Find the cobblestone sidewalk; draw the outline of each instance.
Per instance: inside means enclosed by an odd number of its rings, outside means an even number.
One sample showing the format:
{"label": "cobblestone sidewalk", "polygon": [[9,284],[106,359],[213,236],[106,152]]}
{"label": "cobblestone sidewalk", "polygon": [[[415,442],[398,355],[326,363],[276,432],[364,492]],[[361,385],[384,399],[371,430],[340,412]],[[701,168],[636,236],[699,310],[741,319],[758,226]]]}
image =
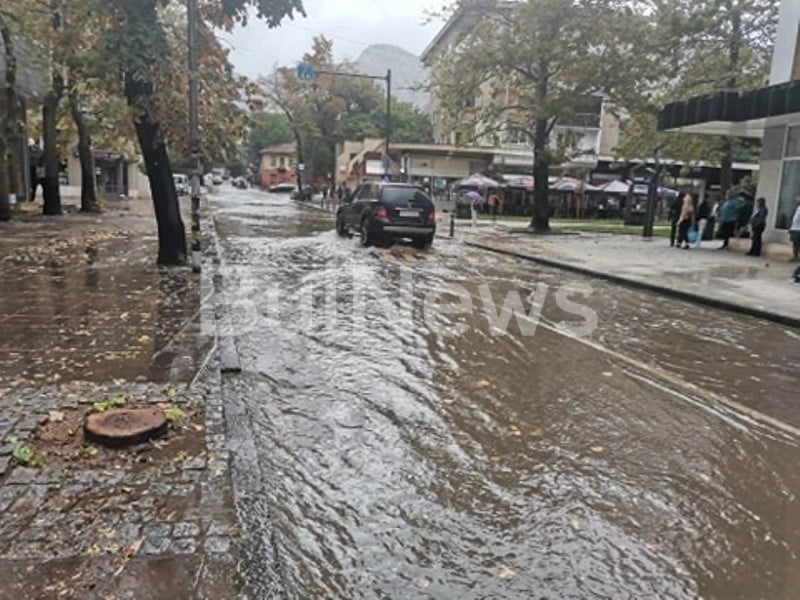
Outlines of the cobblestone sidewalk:
{"label": "cobblestone sidewalk", "polygon": [[[0,272],[0,351],[4,357],[0,376],[0,598],[90,598],[234,598],[240,586],[236,570],[239,540],[218,365],[212,357],[213,339],[200,328],[201,286],[187,271],[161,271],[152,264],[155,253],[154,222],[136,212],[99,217],[64,217],[57,237],[47,235],[44,223],[10,225],[2,246],[17,249]],[[84,442],[81,422],[90,411],[103,410],[110,401],[135,405],[161,404],[170,417],[170,429],[165,438],[125,450],[106,450]]]}

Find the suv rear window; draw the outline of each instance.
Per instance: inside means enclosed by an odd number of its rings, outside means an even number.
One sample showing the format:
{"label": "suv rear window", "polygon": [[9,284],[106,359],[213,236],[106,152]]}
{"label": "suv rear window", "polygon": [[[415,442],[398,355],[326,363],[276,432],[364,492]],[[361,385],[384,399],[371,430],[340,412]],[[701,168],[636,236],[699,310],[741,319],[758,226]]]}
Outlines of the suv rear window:
{"label": "suv rear window", "polygon": [[427,194],[419,188],[409,187],[393,187],[387,186],[382,189],[381,201],[389,205],[406,205],[411,203],[416,204],[428,204],[431,202]]}

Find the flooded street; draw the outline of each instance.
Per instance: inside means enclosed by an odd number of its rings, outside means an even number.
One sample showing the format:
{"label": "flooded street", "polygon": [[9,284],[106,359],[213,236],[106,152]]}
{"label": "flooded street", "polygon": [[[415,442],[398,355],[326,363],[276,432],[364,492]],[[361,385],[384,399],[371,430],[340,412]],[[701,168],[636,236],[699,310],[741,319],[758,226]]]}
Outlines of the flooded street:
{"label": "flooded street", "polygon": [[[798,439],[714,401],[720,397],[800,428],[797,388],[800,332],[778,325],[676,301],[469,248],[442,236],[425,253],[405,246],[366,249],[335,234],[331,216],[277,195],[226,189],[212,200],[222,265],[229,293],[260,465],[267,476],[277,550],[290,598],[311,598],[794,598],[800,583],[800,529]],[[542,303],[540,326],[512,320],[503,336],[486,312],[499,311],[510,291]],[[472,310],[447,311],[457,284]],[[590,323],[593,313],[598,323],[589,337],[577,337],[575,328]],[[439,312],[426,311],[431,293],[441,291]],[[572,306],[558,298],[559,290],[569,290]],[[257,556],[249,570],[258,572]]]}

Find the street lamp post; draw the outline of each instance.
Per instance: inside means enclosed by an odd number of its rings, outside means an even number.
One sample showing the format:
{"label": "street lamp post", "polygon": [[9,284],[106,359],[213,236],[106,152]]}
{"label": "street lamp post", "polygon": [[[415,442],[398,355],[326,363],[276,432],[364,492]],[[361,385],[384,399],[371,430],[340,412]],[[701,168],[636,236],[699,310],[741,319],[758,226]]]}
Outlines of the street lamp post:
{"label": "street lamp post", "polygon": [[384,177],[387,177],[389,173],[390,161],[390,156],[389,152],[390,148],[391,124],[391,78],[392,72],[388,68],[386,78],[387,91],[386,104],[386,120],[385,143]]}
{"label": "street lamp post", "polygon": [[313,82],[318,74],[325,74],[335,76],[340,76],[351,77],[375,80],[381,80],[386,82],[386,111],[384,161],[384,176],[388,176],[389,172],[390,162],[389,152],[390,148],[391,128],[391,90],[392,72],[389,68],[385,76],[369,75],[337,71],[319,70],[308,64],[303,63],[297,66],[297,78],[302,82]]}
{"label": "street lamp post", "polygon": [[198,78],[197,80],[198,62],[197,33],[198,29],[198,13],[197,0],[188,0],[188,58],[189,80],[189,148],[194,163],[191,179],[191,265],[194,272],[199,273],[201,269],[200,220],[200,178],[202,174],[202,164],[200,156]]}

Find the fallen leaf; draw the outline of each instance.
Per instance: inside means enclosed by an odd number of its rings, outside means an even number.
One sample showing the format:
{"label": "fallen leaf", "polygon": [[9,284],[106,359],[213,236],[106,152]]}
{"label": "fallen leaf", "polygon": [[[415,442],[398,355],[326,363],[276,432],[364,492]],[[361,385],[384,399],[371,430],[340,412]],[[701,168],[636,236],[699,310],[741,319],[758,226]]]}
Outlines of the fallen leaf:
{"label": "fallen leaf", "polygon": [[505,565],[502,565],[498,570],[497,576],[502,579],[506,580],[511,579],[516,576],[516,572],[512,569]]}
{"label": "fallen leaf", "polygon": [[491,385],[491,383],[487,380],[481,380],[479,381],[478,381],[477,385],[479,388],[483,388],[490,387]]}
{"label": "fallen leaf", "polygon": [[443,399],[442,402],[447,405],[451,405],[455,403],[455,400],[451,398],[445,398],[447,399]]}
{"label": "fallen leaf", "polygon": [[49,412],[48,419],[51,422],[56,423],[61,422],[65,419],[65,414],[63,411],[53,410]]}
{"label": "fallen leaf", "polygon": [[152,340],[149,335],[143,335],[138,338],[138,343],[142,345],[146,345],[150,343]]}
{"label": "fallen leaf", "polygon": [[591,449],[592,452],[598,454],[605,452],[605,448],[603,446],[597,445],[599,446],[593,446]]}

